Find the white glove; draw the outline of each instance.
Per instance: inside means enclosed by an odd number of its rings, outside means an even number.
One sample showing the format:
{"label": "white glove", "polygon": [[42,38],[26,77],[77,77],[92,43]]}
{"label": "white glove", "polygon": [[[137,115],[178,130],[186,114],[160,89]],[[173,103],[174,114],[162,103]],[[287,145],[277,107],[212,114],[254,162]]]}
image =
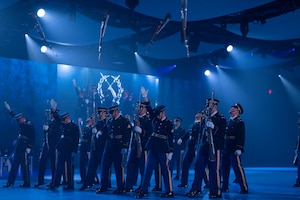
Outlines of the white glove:
{"label": "white glove", "polygon": [[177,144],[180,145],[182,144],[182,139],[178,139]]}
{"label": "white glove", "polygon": [[49,127],[49,125],[43,125],[43,129],[44,131],[48,131]]}
{"label": "white glove", "polygon": [[50,102],[51,108],[54,110],[56,110],[57,106],[57,102],[54,101],[54,99],[51,99]]}
{"label": "white glove", "polygon": [[138,126],[135,126],[134,129],[134,131],[140,134],[142,133],[142,129]]}
{"label": "white glove", "polygon": [[93,128],[92,131],[93,134],[96,134],[97,133],[97,129],[95,128]]}
{"label": "white glove", "polygon": [[171,153],[168,153],[167,157],[170,162],[171,158],[172,160],[173,152],[169,152]]}
{"label": "white glove", "polygon": [[89,103],[89,99],[85,99],[85,103],[88,104]]}
{"label": "white glove", "polygon": [[89,152],[87,152],[87,156],[89,160],[90,159],[91,153]]}
{"label": "white glove", "polygon": [[98,139],[102,134],[101,130],[100,132],[99,130],[96,134],[96,138]]}
{"label": "white glove", "polygon": [[215,125],[214,126],[213,122],[209,121],[206,123],[206,127],[213,129],[214,129]]}
{"label": "white glove", "polygon": [[238,156],[240,156],[242,154],[241,150],[236,150],[234,154]]}
{"label": "white glove", "polygon": [[26,148],[26,153],[29,154],[30,154],[31,150],[31,148]]}
{"label": "white glove", "polygon": [[126,148],[122,148],[121,150],[121,154],[125,155],[127,153],[127,149]]}
{"label": "white glove", "polygon": [[143,87],[141,87],[140,91],[143,98],[146,98],[148,94],[149,90],[147,90]]}

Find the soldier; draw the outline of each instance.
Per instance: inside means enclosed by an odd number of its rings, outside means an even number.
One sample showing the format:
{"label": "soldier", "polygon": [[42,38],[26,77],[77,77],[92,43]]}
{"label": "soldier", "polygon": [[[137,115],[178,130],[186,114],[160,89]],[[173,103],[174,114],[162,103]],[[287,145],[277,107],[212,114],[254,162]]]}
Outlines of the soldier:
{"label": "soldier", "polygon": [[225,117],[217,111],[219,100],[215,99],[208,98],[205,105],[207,113],[206,116],[205,128],[202,136],[203,136],[201,148],[195,164],[195,172],[193,185],[190,191],[186,196],[193,197],[201,193],[201,186],[204,175],[205,167],[208,162],[209,170],[209,198],[222,198],[222,193],[220,185],[221,181],[220,170],[221,152],[224,148],[224,137],[225,133],[226,121]]}
{"label": "soldier", "polygon": [[80,155],[79,162],[80,175],[81,179],[78,183],[81,184],[83,183],[86,177],[87,172],[87,168],[90,157],[90,150],[92,134],[93,124],[93,117],[88,117],[86,121],[86,125],[82,132],[82,133],[79,146]]}
{"label": "soldier", "polygon": [[6,188],[9,187],[13,185],[15,181],[19,166],[20,165],[21,165],[21,169],[23,180],[23,184],[20,185],[20,187],[24,187],[26,188],[30,187],[30,173],[29,169],[28,156],[35,141],[35,130],[33,124],[28,120],[24,117],[22,113],[18,114],[15,114],[10,107],[10,105],[6,102],[4,102],[5,106],[9,112],[12,117],[18,121],[19,125],[19,133],[18,140],[17,144],[15,148],[14,158],[12,164],[7,183],[2,187]]}
{"label": "soldier", "polygon": [[60,139],[58,143],[58,147],[57,163],[55,175],[53,183],[49,186],[48,190],[52,190],[59,187],[62,174],[65,173],[66,180],[66,184],[63,189],[64,190],[74,190],[74,166],[73,161],[74,159],[72,154],[77,153],[78,149],[79,137],[79,129],[78,125],[73,122],[70,118],[69,113],[64,113],[64,114],[59,117],[61,117],[62,125],[62,134]]}
{"label": "soldier", "polygon": [[173,125],[172,121],[168,120],[165,114],[165,106],[161,105],[153,109],[154,116],[152,123],[153,128],[153,132],[149,138],[145,148],[148,150],[148,154],[147,159],[142,187],[139,193],[135,198],[141,198],[146,196],[148,192],[148,188],[153,171],[158,162],[160,164],[165,187],[165,193],[160,196],[163,198],[170,198],[174,197],[171,174],[168,164],[172,157],[173,151],[172,143],[173,139]]}
{"label": "soldier", "polygon": [[189,129],[189,131],[176,142],[180,145],[185,141],[189,140],[188,141],[187,149],[184,155],[182,171],[181,182],[178,186],[178,187],[183,188],[187,188],[188,186],[188,180],[189,170],[194,159],[196,154],[195,155],[197,145],[201,134],[201,124],[202,114],[201,112],[197,112],[195,116],[195,118],[194,122]]}
{"label": "soldier", "polygon": [[245,126],[244,122],[240,117],[241,114],[243,114],[243,108],[239,103],[235,103],[237,104],[232,105],[229,112],[230,114],[230,119],[227,124],[226,130],[225,141],[225,149],[223,155],[222,165],[223,169],[223,179],[222,192],[229,192],[229,186],[228,188],[229,182],[230,168],[232,164],[238,183],[241,189],[240,194],[248,194],[248,185],[246,179],[244,170],[242,166],[241,160],[241,156],[244,151],[245,137]]}
{"label": "soldier", "polygon": [[135,126],[132,134],[130,151],[128,152],[128,156],[126,180],[126,192],[132,192],[138,176],[138,171],[140,172],[141,180],[140,186],[135,190],[135,193],[139,191],[142,183],[144,172],[146,160],[146,154],[147,152],[145,148],[146,143],[148,139],[152,132],[152,125],[150,117],[147,113],[147,108],[151,104],[148,102],[138,102],[138,120],[135,120]]}
{"label": "soldier", "polygon": [[108,176],[112,163],[114,163],[114,167],[116,176],[117,184],[117,189],[112,193],[117,194],[121,194],[125,192],[124,169],[123,164],[124,155],[128,149],[129,145],[131,130],[131,126],[129,122],[125,117],[121,115],[118,109],[118,106],[114,106],[109,108],[109,112],[111,116],[107,123],[108,129],[108,138],[106,142],[105,149],[103,155],[102,162],[101,183],[101,187],[97,189],[96,194],[106,192],[109,186],[109,180]]}
{"label": "soldier", "polygon": [[40,154],[39,161],[38,176],[38,180],[34,187],[37,187],[41,185],[44,185],[44,178],[48,160],[50,160],[51,171],[52,173],[51,183],[53,182],[54,178],[55,171],[56,157],[56,150],[57,144],[61,135],[61,129],[60,131],[61,122],[59,114],[58,116],[59,110],[56,108],[57,106],[56,102],[52,98],[50,102],[51,105],[51,109],[47,109],[45,114],[48,115],[49,111],[50,113],[50,119],[45,121],[45,124],[43,125],[44,135],[42,147]]}
{"label": "soldier", "polygon": [[182,154],[185,149],[185,143],[179,144],[177,144],[178,139],[182,137],[186,133],[184,129],[181,126],[182,119],[178,117],[177,116],[174,120],[174,126],[173,143],[173,147],[174,149],[172,159],[170,162],[170,169],[173,174],[173,169],[176,164],[176,175],[174,178],[174,180],[179,180],[182,163]]}
{"label": "soldier", "polygon": [[105,146],[106,141],[108,136],[107,124],[107,110],[108,109],[99,107],[98,109],[97,107],[98,120],[95,127],[92,130],[92,138],[90,150],[91,154],[90,160],[88,164],[87,176],[86,177],[82,186],[79,190],[83,190],[87,188],[92,187],[95,183],[99,183],[99,180],[97,174],[97,170],[100,165],[100,172],[102,167],[101,163]]}

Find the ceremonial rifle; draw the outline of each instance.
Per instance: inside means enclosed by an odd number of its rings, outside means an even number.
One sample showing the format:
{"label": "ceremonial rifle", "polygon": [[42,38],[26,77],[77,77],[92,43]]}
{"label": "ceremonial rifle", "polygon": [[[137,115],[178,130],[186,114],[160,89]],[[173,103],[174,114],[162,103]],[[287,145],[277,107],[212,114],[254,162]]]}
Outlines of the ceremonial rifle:
{"label": "ceremonial rifle", "polygon": [[[216,156],[214,144],[212,129],[210,127],[206,127],[207,135],[208,135],[209,149],[209,159],[210,161],[214,161],[216,160]],[[207,116],[206,121],[207,122],[211,121],[211,117],[212,111],[214,104],[214,91],[212,91],[212,94],[211,99],[209,103],[208,112]]]}
{"label": "ceremonial rifle", "polygon": [[295,154],[293,162],[293,165],[296,166],[298,165],[298,155],[299,147],[300,143],[299,145],[300,133],[300,112],[298,112],[298,132],[297,145],[295,150]]}

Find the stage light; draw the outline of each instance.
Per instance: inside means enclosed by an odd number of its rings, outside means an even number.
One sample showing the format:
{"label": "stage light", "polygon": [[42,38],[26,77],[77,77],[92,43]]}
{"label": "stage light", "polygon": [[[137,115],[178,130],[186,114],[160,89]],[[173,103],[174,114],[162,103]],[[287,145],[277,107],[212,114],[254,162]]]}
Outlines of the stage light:
{"label": "stage light", "polygon": [[229,44],[226,49],[228,51],[226,52],[231,52],[233,50],[233,46],[230,44]]}
{"label": "stage light", "polygon": [[211,74],[210,70],[205,70],[204,74],[206,75],[204,76],[209,76]]}
{"label": "stage light", "polygon": [[39,9],[37,12],[37,16],[41,18],[45,16],[45,10],[43,9]]}
{"label": "stage light", "polygon": [[40,49],[40,50],[42,53],[46,53],[47,51],[47,47],[46,46],[42,46]]}

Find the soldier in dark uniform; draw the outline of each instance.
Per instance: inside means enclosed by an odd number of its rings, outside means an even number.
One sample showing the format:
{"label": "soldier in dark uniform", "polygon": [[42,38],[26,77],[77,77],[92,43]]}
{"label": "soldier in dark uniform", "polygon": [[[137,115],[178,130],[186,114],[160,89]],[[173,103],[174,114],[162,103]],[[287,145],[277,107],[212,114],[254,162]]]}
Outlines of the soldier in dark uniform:
{"label": "soldier in dark uniform", "polygon": [[185,149],[185,142],[179,145],[180,144],[177,144],[178,139],[184,136],[186,132],[185,131],[181,126],[182,119],[178,117],[177,116],[174,120],[174,125],[173,144],[173,150],[174,148],[172,159],[170,162],[170,169],[173,174],[173,169],[176,164],[176,175],[174,178],[174,180],[179,180],[182,163],[182,153]]}
{"label": "soldier in dark uniform", "polygon": [[124,155],[128,149],[129,145],[131,130],[131,126],[128,120],[123,116],[119,113],[118,106],[114,106],[109,108],[109,112],[111,116],[107,123],[108,129],[108,138],[106,142],[105,149],[103,155],[102,162],[101,183],[101,187],[97,189],[96,194],[106,192],[109,186],[109,181],[108,176],[112,163],[114,163],[115,175],[116,173],[117,189],[112,193],[116,194],[120,194],[125,192],[124,170],[123,163]]}
{"label": "soldier in dark uniform", "polygon": [[217,111],[219,100],[215,99],[208,98],[205,105],[207,113],[206,116],[205,128],[201,140],[202,144],[199,151],[195,165],[195,171],[194,180],[191,191],[186,196],[193,197],[201,193],[202,193],[201,188],[202,181],[205,175],[204,173],[206,165],[208,165],[209,171],[209,198],[222,198],[222,193],[220,185],[221,183],[221,178],[220,174],[221,170],[220,168],[221,164],[221,152],[224,148],[224,139],[226,123],[226,119],[222,114]]}
{"label": "soldier in dark uniform", "polygon": [[53,183],[55,171],[56,157],[56,150],[57,144],[61,135],[61,129],[60,131],[61,122],[58,109],[56,109],[56,102],[53,101],[55,100],[51,100],[51,109],[47,109],[45,114],[48,115],[48,112],[50,112],[50,119],[43,125],[44,135],[42,147],[40,154],[39,161],[38,176],[38,180],[34,187],[37,187],[45,184],[44,181],[45,172],[47,167],[48,160],[50,160],[51,171],[52,173],[51,183]]}
{"label": "soldier in dark uniform", "polygon": [[173,125],[172,121],[168,120],[165,114],[165,106],[158,106],[153,109],[155,117],[153,119],[152,124],[153,128],[153,132],[149,138],[145,148],[148,150],[148,153],[142,186],[142,187],[139,193],[135,198],[141,198],[147,195],[151,177],[154,169],[158,162],[160,164],[164,181],[165,189],[165,193],[160,196],[163,198],[170,198],[174,197],[172,182],[171,173],[169,168],[169,164],[168,164],[172,157],[173,148],[172,144],[173,138]]}
{"label": "soldier in dark uniform", "polygon": [[148,102],[138,102],[138,120],[135,121],[135,125],[132,134],[130,151],[128,152],[128,156],[126,180],[126,192],[133,192],[133,187],[137,181],[138,173],[140,173],[141,178],[141,182],[139,187],[134,192],[138,192],[141,186],[143,178],[146,160],[146,154],[147,152],[145,148],[146,143],[152,132],[152,122],[149,115],[147,113],[147,108],[151,104]]}
{"label": "soldier in dark uniform", "polygon": [[66,180],[66,184],[63,189],[64,190],[74,190],[74,168],[73,159],[74,159],[72,154],[77,153],[78,149],[79,139],[79,129],[78,125],[73,122],[70,118],[69,113],[64,113],[66,114],[61,115],[62,127],[62,134],[57,146],[58,152],[57,159],[57,163],[55,175],[53,183],[49,186],[48,190],[52,190],[59,187],[62,174],[65,173]]}
{"label": "soldier in dark uniform", "polygon": [[198,194],[202,194],[202,181],[205,180],[207,181],[207,175],[205,170],[207,165],[209,165],[209,154],[208,156],[209,148],[209,144],[207,140],[207,135],[205,132],[205,123],[206,121],[204,117],[205,115],[202,111],[199,115],[201,119],[198,124],[199,124],[199,128],[198,132],[200,133],[198,137],[198,141],[196,145],[196,149],[195,151],[197,156],[196,157],[194,178],[191,189],[190,190],[187,194],[188,197],[194,197],[198,195]]}
{"label": "soldier in dark uniform", "polygon": [[30,187],[30,173],[29,169],[28,156],[35,141],[35,130],[33,124],[28,120],[26,120],[22,113],[18,114],[15,114],[11,109],[8,103],[4,102],[5,106],[8,110],[11,116],[15,118],[18,121],[19,125],[19,134],[17,144],[15,148],[14,158],[12,164],[7,183],[2,187],[6,187],[5,188],[12,186],[14,184],[18,170],[20,164],[21,165],[21,169],[23,180],[23,184],[20,185],[20,187],[26,187],[26,188]]}
{"label": "soldier in dark uniform", "polygon": [[182,171],[181,182],[178,186],[178,187],[182,188],[187,188],[188,186],[188,182],[189,170],[193,161],[195,157],[195,153],[196,149],[201,133],[201,122],[202,114],[203,113],[199,112],[195,114],[195,120],[194,122],[189,129],[189,131],[176,142],[180,145],[185,141],[188,141],[187,149],[184,155],[183,162]]}
{"label": "soldier in dark uniform", "polygon": [[86,125],[82,132],[82,134],[80,140],[79,149],[80,153],[79,164],[80,173],[81,181],[78,183],[83,183],[86,177],[87,172],[87,168],[90,157],[90,150],[92,134],[93,124],[93,117],[89,117],[86,121]]}
{"label": "soldier in dark uniform", "polygon": [[238,103],[232,105],[229,112],[230,114],[230,119],[227,124],[225,138],[225,149],[223,155],[222,165],[223,169],[223,179],[222,192],[229,192],[229,179],[231,164],[233,168],[239,185],[241,189],[240,194],[248,194],[248,185],[246,179],[244,170],[242,166],[241,156],[244,151],[245,139],[245,126],[244,121],[240,118],[240,114],[243,114],[243,110],[242,106]]}
{"label": "soldier in dark uniform", "polygon": [[102,159],[105,145],[108,135],[107,122],[107,110],[108,109],[99,107],[97,110],[98,116],[98,120],[95,127],[92,130],[92,137],[90,150],[91,154],[90,161],[89,160],[88,166],[87,175],[81,188],[80,189],[81,191],[92,186],[97,183],[99,183],[99,180],[97,174],[97,170],[100,165],[100,172],[102,167],[101,164]]}

